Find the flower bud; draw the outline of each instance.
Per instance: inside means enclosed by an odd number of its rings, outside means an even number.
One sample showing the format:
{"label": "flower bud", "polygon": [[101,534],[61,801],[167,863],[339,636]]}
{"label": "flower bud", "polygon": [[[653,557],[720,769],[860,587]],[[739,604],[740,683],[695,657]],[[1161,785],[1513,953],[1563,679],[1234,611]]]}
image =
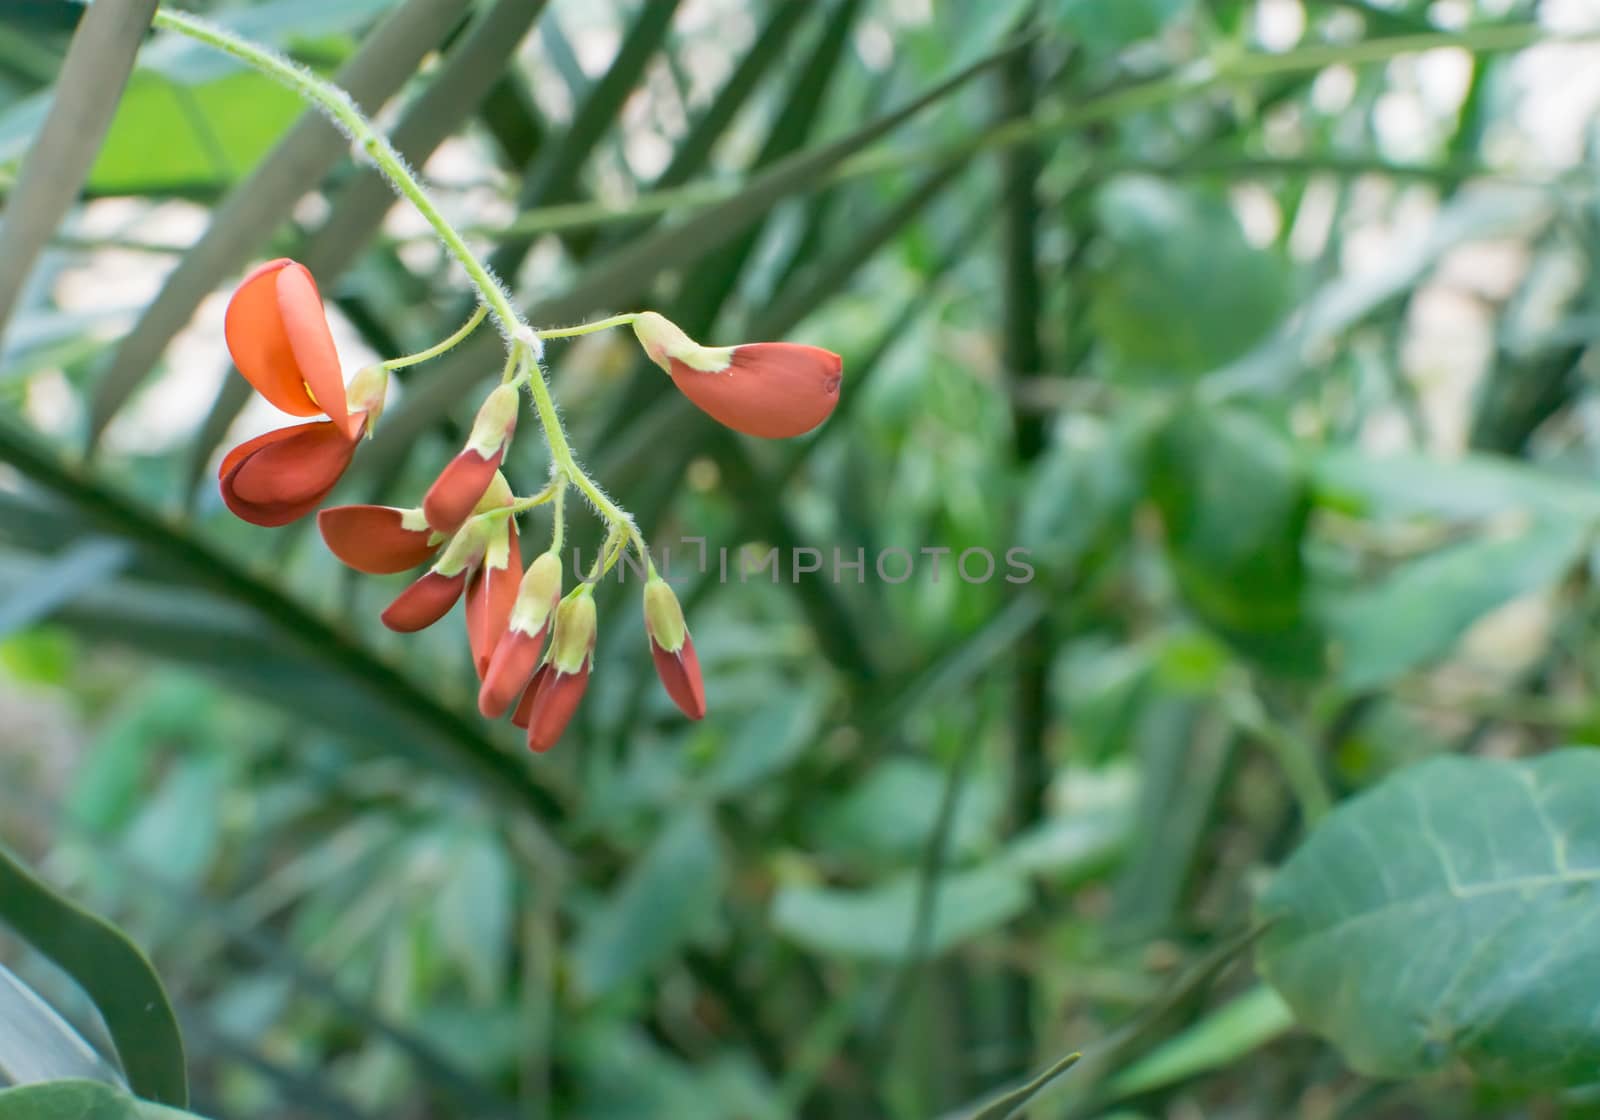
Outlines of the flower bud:
{"label": "flower bud", "polygon": [[658,576],[651,576],[644,589],[644,616],[655,668],[668,694],[687,717],[694,720],[702,719],[707,711],[700,665],[677,598],[669,585]]}
{"label": "flower bud", "polygon": [[470,578],[467,589],[466,609],[468,636],[476,673],[481,681],[484,677],[494,651],[506,632],[522,573],[518,535],[514,521],[508,516],[492,520],[486,531],[487,540],[483,561]]}
{"label": "flower bud", "polygon": [[465,589],[469,578],[482,560],[488,543],[487,527],[475,521],[453,537],[443,553],[428,572],[407,588],[386,608],[380,617],[384,625],[399,632],[413,632],[430,626],[448,612]]}
{"label": "flower bud", "polygon": [[330,551],[350,568],[370,574],[388,574],[409,570],[425,562],[443,541],[443,536],[430,530],[420,509],[405,509],[373,505],[348,505],[326,508],[318,513],[318,527]]}
{"label": "flower bud", "polygon": [[[542,753],[556,743],[567,727],[587,687],[592,664],[596,632],[594,604],[589,594],[579,594],[562,602],[557,610],[554,633],[546,659],[524,697],[529,749]],[[518,719],[525,714],[519,704]]]}
{"label": "flower bud", "polygon": [[536,670],[543,647],[545,632],[559,600],[562,581],[562,566],[556,552],[548,551],[536,558],[522,578],[505,632],[499,639],[485,672],[479,696],[479,709],[486,718],[498,718],[525,692]]}
{"label": "flower bud", "polygon": [[346,387],[348,412],[353,422],[364,414],[363,426],[367,437],[371,437],[373,427],[377,424],[384,409],[390,374],[382,365],[377,364],[364,367],[356,373]]}
{"label": "flower bud", "polygon": [[471,514],[493,481],[515,427],[519,402],[518,391],[513,385],[501,385],[491,392],[480,408],[465,447],[442,471],[425,496],[423,506],[429,525],[440,532],[453,533]]}

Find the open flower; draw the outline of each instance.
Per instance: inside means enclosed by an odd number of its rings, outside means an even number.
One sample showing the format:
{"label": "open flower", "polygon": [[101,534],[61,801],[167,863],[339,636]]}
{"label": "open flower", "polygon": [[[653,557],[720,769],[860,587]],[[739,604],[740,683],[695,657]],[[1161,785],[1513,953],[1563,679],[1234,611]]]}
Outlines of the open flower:
{"label": "open flower", "polygon": [[669,374],[680,391],[709,416],[737,431],[762,438],[787,438],[807,433],[825,421],[838,402],[843,360],[835,353],[813,346],[784,342],[744,344],[726,347],[704,347],[693,341],[677,326],[655,312],[643,312],[633,322],[634,331],[649,356]]}
{"label": "open flower", "polygon": [[652,575],[644,589],[644,619],[656,670],[667,692],[683,713],[693,720],[702,720],[707,710],[700,664],[677,597],[668,584],[658,576]]}
{"label": "open flower", "polygon": [[546,632],[561,596],[562,566],[555,551],[547,551],[536,558],[522,578],[506,629],[495,646],[487,668],[482,674],[478,708],[486,718],[499,718],[520,696],[530,692],[528,686],[536,671]]}
{"label": "open flower", "polygon": [[347,395],[338,357],[315,282],[306,267],[285,258],[260,265],[245,278],[229,303],[225,318],[226,343],[239,371],[266,400],[289,415],[327,417],[254,437],[226,454],[218,471],[222,495],[229,508],[240,518],[262,526],[284,525],[312,511],[332,489],[348,466],[360,438],[381,407],[388,376],[379,366],[359,373]]}
{"label": "open flower", "polygon": [[544,752],[554,745],[565,731],[588,685],[596,636],[596,614],[591,595],[580,593],[559,604],[549,652],[525,694],[514,721],[526,723],[528,747],[535,752]]}

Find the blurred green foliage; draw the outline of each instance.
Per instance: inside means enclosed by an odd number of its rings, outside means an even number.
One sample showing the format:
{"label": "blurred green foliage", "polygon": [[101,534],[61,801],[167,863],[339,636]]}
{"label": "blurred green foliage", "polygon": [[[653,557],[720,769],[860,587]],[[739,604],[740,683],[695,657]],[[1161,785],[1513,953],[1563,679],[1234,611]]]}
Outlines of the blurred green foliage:
{"label": "blurred green foliage", "polygon": [[[260,78],[184,42],[148,41],[74,211],[31,271],[0,359],[0,842],[147,950],[183,1029],[193,1109],[211,1117],[967,1117],[1012,1112],[1024,1086],[1030,1117],[1447,1118],[1593,1115],[1592,883],[1600,850],[1586,749],[1507,763],[1600,736],[1594,534],[1600,515],[1590,347],[1597,325],[1594,100],[1577,78],[1600,59],[1566,6],[1522,0],[1148,0],[921,4],[887,0],[222,0],[191,6],[353,84],[541,325],[654,306],[711,343],[783,336],[840,350],[847,374],[835,418],[797,444],[759,445],[714,429],[622,338],[550,346],[552,382],[585,463],[672,556],[712,699],[704,724],[681,722],[654,682],[633,586],[601,588],[596,680],[572,734],[547,757],[480,719],[458,619],[401,640],[375,619],[404,578],[353,578],[303,526],[269,533],[231,519],[211,481],[218,450],[265,425],[226,363],[219,297],[253,261],[287,252],[312,263],[350,363],[422,348],[456,327],[469,303],[446,258],[335,138]],[[115,1077],[80,1038],[156,1097],[122,1047],[123,1018],[16,913],[55,904],[0,894],[0,976],[58,1082],[0,1092],[0,1117],[170,1115],[74,1077]],[[336,500],[412,502],[456,447],[496,358],[479,338],[405,379]],[[0,187],[8,192],[49,107],[71,22],[0,3]],[[506,470],[525,493],[546,471],[531,421]],[[24,1078],[22,1031],[0,1014],[0,1084]],[[741,578],[740,559],[777,549],[781,567]],[[991,553],[993,576],[963,579],[961,556]],[[789,559],[810,547],[823,569],[796,576]]]}

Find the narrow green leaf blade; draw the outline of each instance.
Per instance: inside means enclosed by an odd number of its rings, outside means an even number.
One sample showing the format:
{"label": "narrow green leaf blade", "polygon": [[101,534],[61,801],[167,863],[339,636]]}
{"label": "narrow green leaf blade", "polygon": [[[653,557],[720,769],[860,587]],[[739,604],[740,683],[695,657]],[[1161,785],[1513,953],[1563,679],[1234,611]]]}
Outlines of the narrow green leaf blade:
{"label": "narrow green leaf blade", "polygon": [[153,1101],[184,1107],[188,1095],[183,1046],[176,1018],[154,969],[141,951],[116,928],[55,893],[0,848],[0,917],[31,945],[62,968],[89,996],[102,1016],[131,1087],[136,1093]]}

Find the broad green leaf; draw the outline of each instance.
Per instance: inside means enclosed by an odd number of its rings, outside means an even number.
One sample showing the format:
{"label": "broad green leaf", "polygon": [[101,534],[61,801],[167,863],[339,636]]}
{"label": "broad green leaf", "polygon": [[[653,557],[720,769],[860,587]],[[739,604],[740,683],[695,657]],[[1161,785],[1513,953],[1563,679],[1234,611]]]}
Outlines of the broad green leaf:
{"label": "broad green leaf", "polygon": [[1073,418],[1063,429],[1060,439],[1037,463],[1023,503],[1018,523],[1018,543],[1029,549],[1035,562],[1049,570],[1069,570],[1106,539],[1119,537],[1138,500],[1142,481],[1136,446],[1138,435],[1129,424],[1109,424],[1087,417]]}
{"label": "broad green leaf", "polygon": [[[797,884],[784,885],[772,903],[771,920],[778,931],[818,952],[875,960],[900,960],[913,940],[921,883],[909,875],[878,887],[856,890]],[[1027,909],[1031,897],[1023,875],[1005,864],[949,874],[938,884],[926,943],[929,956],[939,955],[959,944],[1003,926]]]}
{"label": "broad green leaf", "polygon": [[774,697],[743,720],[723,742],[702,780],[705,786],[717,796],[728,796],[740,793],[782,772],[797,760],[816,738],[824,709],[823,697],[818,690],[793,690]]}
{"label": "broad green leaf", "polygon": [[0,1120],[199,1120],[191,1113],[135,1099],[108,1085],[86,1080],[58,1080],[0,1091]]}
{"label": "broad green leaf", "polygon": [[138,72],[130,82],[89,177],[90,190],[110,194],[209,189],[233,181],[250,171],[303,111],[297,95],[257,73],[227,74],[201,86],[189,86],[149,72]]}
{"label": "broad green leaf", "polygon": [[1270,924],[1260,948],[1260,971],[1292,1008],[1298,1021],[1334,1042],[1358,1071],[1377,1077],[1415,1076],[1459,1064],[1487,1081],[1520,1085],[1592,1084],[1600,1055],[1594,993],[1600,977],[1600,942],[1588,934],[1600,917],[1600,814],[1600,751],[1571,747],[1527,762],[1446,756],[1409,768],[1331,813],[1278,873],[1259,904],[1259,916]]}
{"label": "broad green leaf", "polygon": [[1091,317],[1100,335],[1112,350],[1123,373],[1156,377],[1193,376],[1210,371],[1242,355],[1270,332],[1287,308],[1289,270],[1281,257],[1250,245],[1224,198],[1192,192],[1150,177],[1134,176],[1115,180],[1103,189],[1096,203],[1102,231],[1109,246],[1109,258],[1094,278]]}
{"label": "broad green leaf", "polygon": [[92,1000],[105,1023],[131,1088],[148,1099],[181,1106],[187,1103],[187,1085],[182,1042],[175,1017],[158,977],[141,951],[117,929],[56,894],[0,848],[0,920],[71,977]]}
{"label": "broad green leaf", "polygon": [[1301,549],[1312,505],[1304,469],[1284,437],[1260,419],[1238,409],[1179,406],[1151,444],[1152,493],[1163,522],[1173,575],[1187,606],[1212,630],[1269,669],[1290,674],[1318,668],[1321,641],[1306,606],[1307,577]]}
{"label": "broad green leaf", "polygon": [[1113,1096],[1124,1097],[1148,1092],[1203,1073],[1228,1066],[1276,1038],[1293,1025],[1294,1019],[1288,1007],[1271,988],[1260,984],[1216,1010],[1114,1076],[1106,1087]]}
{"label": "broad green leaf", "polygon": [[1590,535],[1583,526],[1566,521],[1538,521],[1517,537],[1479,539],[1430,554],[1401,567],[1375,587],[1333,604],[1328,611],[1328,625],[1340,660],[1339,683],[1351,690],[1370,689],[1447,654],[1466,630],[1486,613],[1518,596],[1538,590],[1558,580],[1578,559]]}
{"label": "broad green leaf", "polygon": [[643,975],[676,952],[717,905],[727,870],[709,814],[701,808],[692,808],[672,823],[635,865],[618,890],[584,922],[573,951],[573,964],[580,990],[590,997],[603,995]]}

